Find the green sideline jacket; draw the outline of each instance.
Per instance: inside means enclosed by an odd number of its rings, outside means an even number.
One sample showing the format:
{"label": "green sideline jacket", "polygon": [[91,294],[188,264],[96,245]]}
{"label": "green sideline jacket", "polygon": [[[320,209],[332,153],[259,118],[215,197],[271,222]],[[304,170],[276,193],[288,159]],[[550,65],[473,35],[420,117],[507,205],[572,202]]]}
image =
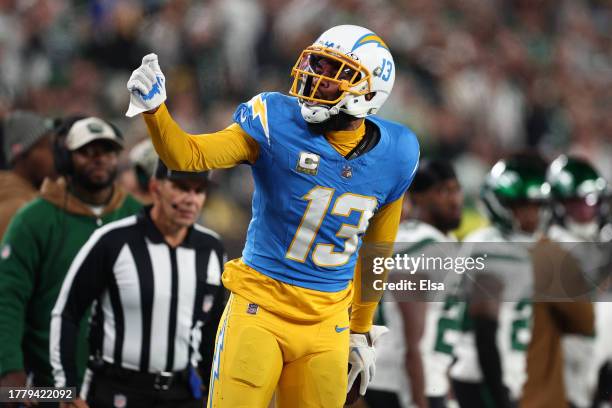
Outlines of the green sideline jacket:
{"label": "green sideline jacket", "polygon": [[[52,370],[49,361],[49,347],[50,315],[60,291],[65,276],[74,257],[95,229],[102,225],[137,213],[141,207],[140,203],[116,186],[111,199],[98,218],[89,207],[67,191],[65,181],[61,178],[56,182],[47,179],[41,189],[41,196],[20,209],[11,221],[0,248],[0,376],[12,371],[25,370],[34,374],[34,386],[53,386]],[[81,381],[88,355],[86,323],[81,325],[77,346],[79,381]]]}

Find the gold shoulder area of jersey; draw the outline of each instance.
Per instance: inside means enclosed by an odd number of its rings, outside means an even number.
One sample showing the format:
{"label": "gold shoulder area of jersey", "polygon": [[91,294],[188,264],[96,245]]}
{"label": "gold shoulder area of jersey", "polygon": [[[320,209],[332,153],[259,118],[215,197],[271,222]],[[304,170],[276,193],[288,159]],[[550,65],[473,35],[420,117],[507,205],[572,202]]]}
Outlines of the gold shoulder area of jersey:
{"label": "gold shoulder area of jersey", "polygon": [[398,281],[389,282],[385,282],[381,279],[373,281],[373,289],[379,291],[381,290],[386,291],[445,291],[445,286],[444,282],[438,282],[430,279],[422,278],[423,279],[414,280],[402,279]]}

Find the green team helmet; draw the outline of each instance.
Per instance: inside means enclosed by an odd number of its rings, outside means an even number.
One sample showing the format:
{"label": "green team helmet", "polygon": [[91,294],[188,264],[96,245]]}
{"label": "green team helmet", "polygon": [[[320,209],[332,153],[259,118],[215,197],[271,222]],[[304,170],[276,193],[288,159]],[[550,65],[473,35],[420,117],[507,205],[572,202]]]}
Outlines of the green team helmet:
{"label": "green team helmet", "polygon": [[511,210],[512,206],[530,203],[547,203],[550,198],[550,186],[546,181],[546,162],[537,154],[518,154],[497,162],[486,176],[481,192],[481,198],[491,222],[502,229],[513,230],[517,227]]}
{"label": "green team helmet", "polygon": [[[599,229],[605,222],[605,216],[608,211],[606,199],[609,193],[607,182],[589,162],[583,159],[562,155],[553,161],[549,167],[547,174],[547,180],[551,187],[553,217],[553,222],[561,225],[578,236],[588,240],[596,239]],[[567,208],[571,200],[580,200],[587,206],[593,208],[593,219],[589,221],[574,219]]]}
{"label": "green team helmet", "polygon": [[547,180],[551,187],[551,192],[553,200],[560,200],[576,198],[583,198],[592,206],[606,195],[607,186],[607,182],[597,171],[592,165],[585,160],[573,157],[562,155],[553,161],[549,167],[547,174]]}

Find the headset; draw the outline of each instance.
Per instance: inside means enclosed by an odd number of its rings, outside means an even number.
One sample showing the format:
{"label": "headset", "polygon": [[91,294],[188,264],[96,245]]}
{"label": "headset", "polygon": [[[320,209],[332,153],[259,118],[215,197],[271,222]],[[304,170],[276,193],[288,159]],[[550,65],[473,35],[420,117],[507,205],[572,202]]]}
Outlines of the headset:
{"label": "headset", "polygon": [[[54,122],[54,130],[55,136],[53,146],[53,153],[56,172],[61,175],[71,175],[73,172],[73,165],[71,157],[71,152],[66,148],[65,143],[66,138],[70,130],[75,123],[90,116],[78,114],[69,116],[63,119],[56,119]],[[105,121],[113,130],[119,139],[123,140],[123,134],[115,125],[107,121]]]}

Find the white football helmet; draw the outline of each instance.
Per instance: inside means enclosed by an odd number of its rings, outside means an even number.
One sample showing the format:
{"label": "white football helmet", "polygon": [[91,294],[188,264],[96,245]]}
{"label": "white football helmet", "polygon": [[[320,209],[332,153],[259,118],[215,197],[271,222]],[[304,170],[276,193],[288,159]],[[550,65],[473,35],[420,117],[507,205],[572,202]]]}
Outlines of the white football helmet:
{"label": "white football helmet", "polygon": [[[379,36],[365,28],[353,25],[340,25],[327,30],[311,45],[302,52],[292,70],[293,83],[288,94],[298,97],[302,115],[307,122],[320,123],[342,111],[351,116],[362,118],[377,112],[390,94],[395,78],[395,65],[388,47]],[[338,85],[337,97],[332,100],[323,98],[317,91],[322,80]],[[322,60],[326,62],[325,70],[320,65]]]}

